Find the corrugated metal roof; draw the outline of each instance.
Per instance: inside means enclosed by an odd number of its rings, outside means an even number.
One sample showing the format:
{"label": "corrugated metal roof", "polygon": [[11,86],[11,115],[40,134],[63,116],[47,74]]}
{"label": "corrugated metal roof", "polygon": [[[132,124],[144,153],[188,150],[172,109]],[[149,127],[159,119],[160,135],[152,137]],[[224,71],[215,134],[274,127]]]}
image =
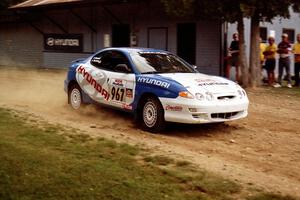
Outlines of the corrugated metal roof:
{"label": "corrugated metal roof", "polygon": [[33,7],[44,6],[52,4],[62,4],[76,2],[80,2],[84,0],[28,0],[24,2],[10,7],[11,8],[22,8]]}

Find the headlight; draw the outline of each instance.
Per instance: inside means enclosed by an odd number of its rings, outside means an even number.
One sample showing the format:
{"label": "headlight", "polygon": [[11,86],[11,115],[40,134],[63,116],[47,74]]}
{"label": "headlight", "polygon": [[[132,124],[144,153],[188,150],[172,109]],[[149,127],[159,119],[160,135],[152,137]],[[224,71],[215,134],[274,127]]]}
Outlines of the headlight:
{"label": "headlight", "polygon": [[246,92],[242,89],[238,89],[238,94],[240,99],[241,99],[246,96]]}
{"label": "headlight", "polygon": [[205,96],[204,95],[200,93],[197,93],[195,94],[196,98],[197,99],[201,101],[205,99]]}
{"label": "headlight", "polygon": [[194,97],[190,92],[186,91],[181,91],[180,93],[179,91],[179,96],[184,98],[193,99]]}
{"label": "headlight", "polygon": [[197,99],[201,101],[205,100],[205,99],[209,101],[212,101],[214,98],[213,94],[209,92],[206,92],[205,95],[201,93],[197,93],[195,94],[196,98]]}
{"label": "headlight", "polygon": [[208,101],[212,101],[214,98],[213,94],[209,92],[206,92],[206,98]]}

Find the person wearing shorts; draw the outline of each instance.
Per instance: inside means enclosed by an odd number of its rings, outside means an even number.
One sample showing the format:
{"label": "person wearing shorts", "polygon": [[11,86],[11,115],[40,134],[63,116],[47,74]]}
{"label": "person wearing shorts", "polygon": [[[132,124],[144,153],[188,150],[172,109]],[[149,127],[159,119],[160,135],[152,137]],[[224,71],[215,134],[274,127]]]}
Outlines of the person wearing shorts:
{"label": "person wearing shorts", "polygon": [[236,71],[236,76],[235,81],[238,82],[239,80],[239,40],[238,35],[239,34],[235,33],[233,35],[233,40],[230,45],[229,50],[230,56],[231,54],[230,64],[228,68],[227,69],[227,78],[230,78],[230,71],[231,67],[235,67]]}
{"label": "person wearing shorts", "polygon": [[293,86],[298,87],[300,86],[299,76],[300,70],[300,34],[297,34],[297,42],[298,43],[294,44],[292,52],[294,55],[294,59],[295,63],[294,67],[295,77],[295,85]]}
{"label": "person wearing shorts", "polygon": [[266,61],[265,62],[265,68],[267,72],[268,78],[268,84],[269,86],[273,86],[275,78],[275,74],[274,72],[276,64],[276,58],[277,44],[276,46],[274,37],[269,37],[268,40],[268,45],[263,53],[265,57]]}

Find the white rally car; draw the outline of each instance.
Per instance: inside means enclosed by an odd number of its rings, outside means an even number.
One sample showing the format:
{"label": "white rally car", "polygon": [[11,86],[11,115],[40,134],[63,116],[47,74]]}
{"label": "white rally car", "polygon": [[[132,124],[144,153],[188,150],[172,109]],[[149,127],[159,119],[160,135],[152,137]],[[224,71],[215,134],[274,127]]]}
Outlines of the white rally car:
{"label": "white rally car", "polygon": [[74,61],[69,69],[67,77],[65,81],[65,90],[68,95],[68,101],[74,109],[78,109],[82,103],[97,103],[134,113],[137,120],[141,122],[144,129],[148,131],[155,132],[162,130],[166,121],[170,122],[189,123],[193,124],[200,123],[216,123],[239,119],[247,116],[249,102],[245,90],[235,83],[231,81],[221,77],[202,74],[197,71],[189,64],[174,54],[161,50],[138,48],[109,48],[100,51],[86,59]]}

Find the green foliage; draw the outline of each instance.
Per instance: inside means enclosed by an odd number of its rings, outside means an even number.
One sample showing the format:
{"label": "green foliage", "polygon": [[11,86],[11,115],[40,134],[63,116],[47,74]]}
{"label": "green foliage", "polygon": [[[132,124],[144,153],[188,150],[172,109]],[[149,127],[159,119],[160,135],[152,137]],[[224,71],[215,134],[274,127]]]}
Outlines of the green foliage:
{"label": "green foliage", "polygon": [[194,11],[192,7],[195,2],[195,0],[178,0],[174,1],[166,0],[162,0],[160,1],[164,4],[166,12],[170,14],[170,15],[181,16],[192,16],[194,13]]}
{"label": "green foliage", "polygon": [[221,0],[217,1],[203,0],[161,0],[165,7],[166,12],[170,15],[180,16],[181,17],[186,16],[191,17],[195,17],[198,19],[214,19],[228,21],[234,21],[237,16],[241,14],[240,9],[240,1],[234,0]]}
{"label": "green foliage", "polygon": [[241,16],[246,17],[258,17],[260,21],[270,21],[277,16],[287,18],[291,15],[289,13],[289,9],[292,5],[295,11],[300,11],[300,0],[270,0],[266,1],[256,0],[221,0],[217,1],[205,0],[161,0],[165,7],[166,12],[171,15],[180,16],[192,16],[201,19],[201,18],[210,19],[220,19],[224,21],[232,22],[236,22],[237,18]]}

